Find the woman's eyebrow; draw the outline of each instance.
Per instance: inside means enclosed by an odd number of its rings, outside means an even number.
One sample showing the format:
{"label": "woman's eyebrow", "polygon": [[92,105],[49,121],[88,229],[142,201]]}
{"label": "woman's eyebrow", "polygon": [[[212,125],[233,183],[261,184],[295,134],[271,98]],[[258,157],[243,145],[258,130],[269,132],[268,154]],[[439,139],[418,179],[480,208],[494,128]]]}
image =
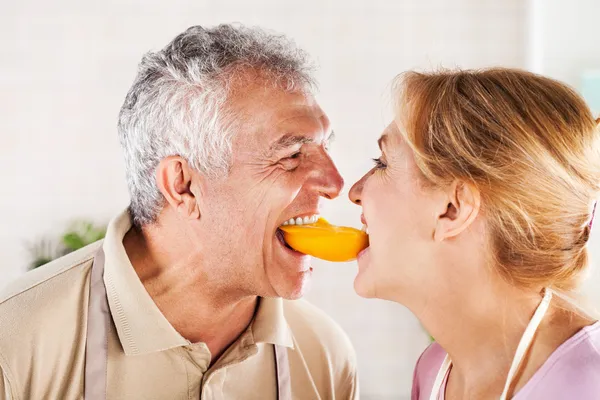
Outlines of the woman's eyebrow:
{"label": "woman's eyebrow", "polygon": [[387,141],[388,137],[388,135],[382,135],[378,140],[378,145],[381,151],[382,149],[383,151],[383,145],[385,145]]}

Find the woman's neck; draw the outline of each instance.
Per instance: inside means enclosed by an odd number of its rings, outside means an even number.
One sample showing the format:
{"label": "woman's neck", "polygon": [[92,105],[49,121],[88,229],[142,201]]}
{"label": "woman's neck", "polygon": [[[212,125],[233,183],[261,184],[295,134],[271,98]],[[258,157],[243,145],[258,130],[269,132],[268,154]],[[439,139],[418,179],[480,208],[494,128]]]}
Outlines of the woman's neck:
{"label": "woman's neck", "polygon": [[498,290],[478,290],[462,291],[453,297],[446,296],[435,303],[441,307],[430,307],[417,313],[425,327],[436,340],[448,353],[456,370],[472,371],[471,375],[480,374],[484,376],[498,373],[500,369],[509,369],[503,365],[509,363],[521,337],[542,296],[535,293],[528,294],[507,289],[504,293]]}
{"label": "woman's neck", "polygon": [[[426,302],[427,306],[411,307],[428,331],[446,351],[452,361],[452,368],[448,385],[448,398],[471,398],[498,397],[502,391],[519,342],[531,318],[542,299],[541,291],[530,291],[518,290],[503,282],[475,285],[468,289],[458,291],[454,289],[451,293],[440,291],[435,292],[437,298],[428,298]],[[536,372],[556,348],[583,327],[594,322],[562,307],[566,304],[556,297],[540,325],[529,351],[513,381],[511,392],[516,393]]]}

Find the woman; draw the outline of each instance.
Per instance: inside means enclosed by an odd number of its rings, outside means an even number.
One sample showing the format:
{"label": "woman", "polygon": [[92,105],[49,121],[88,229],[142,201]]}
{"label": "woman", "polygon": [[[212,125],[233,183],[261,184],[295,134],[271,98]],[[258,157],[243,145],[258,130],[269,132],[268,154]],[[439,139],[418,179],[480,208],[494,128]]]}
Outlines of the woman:
{"label": "woman", "polygon": [[363,221],[369,228],[371,246],[359,255],[355,290],[362,296],[393,300],[408,307],[437,341],[423,353],[415,369],[412,399],[600,399],[600,323],[577,307],[571,299],[588,264],[588,246],[594,202],[600,189],[600,130],[583,100],[568,87],[553,80],[518,70],[494,69],[423,74],[410,71],[395,82],[396,117],[379,140],[382,153],[371,170],[351,188],[350,199],[363,208]]}

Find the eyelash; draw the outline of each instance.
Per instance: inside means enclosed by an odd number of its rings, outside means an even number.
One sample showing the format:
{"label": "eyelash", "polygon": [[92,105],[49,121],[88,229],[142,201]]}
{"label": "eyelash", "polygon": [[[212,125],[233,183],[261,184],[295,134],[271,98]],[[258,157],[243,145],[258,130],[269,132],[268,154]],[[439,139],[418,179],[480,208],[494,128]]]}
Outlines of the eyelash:
{"label": "eyelash", "polygon": [[388,165],[384,163],[381,158],[375,158],[373,159],[372,159],[375,164],[375,168],[378,169],[384,169]]}

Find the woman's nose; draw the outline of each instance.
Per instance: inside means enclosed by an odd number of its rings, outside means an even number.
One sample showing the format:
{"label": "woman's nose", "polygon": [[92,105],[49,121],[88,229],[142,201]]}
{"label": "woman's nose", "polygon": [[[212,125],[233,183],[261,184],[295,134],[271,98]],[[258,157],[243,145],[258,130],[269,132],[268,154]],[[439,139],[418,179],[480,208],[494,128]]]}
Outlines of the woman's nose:
{"label": "woman's nose", "polygon": [[352,187],[349,192],[349,200],[358,205],[361,205],[361,199],[363,187],[364,186],[365,176],[355,183]]}

